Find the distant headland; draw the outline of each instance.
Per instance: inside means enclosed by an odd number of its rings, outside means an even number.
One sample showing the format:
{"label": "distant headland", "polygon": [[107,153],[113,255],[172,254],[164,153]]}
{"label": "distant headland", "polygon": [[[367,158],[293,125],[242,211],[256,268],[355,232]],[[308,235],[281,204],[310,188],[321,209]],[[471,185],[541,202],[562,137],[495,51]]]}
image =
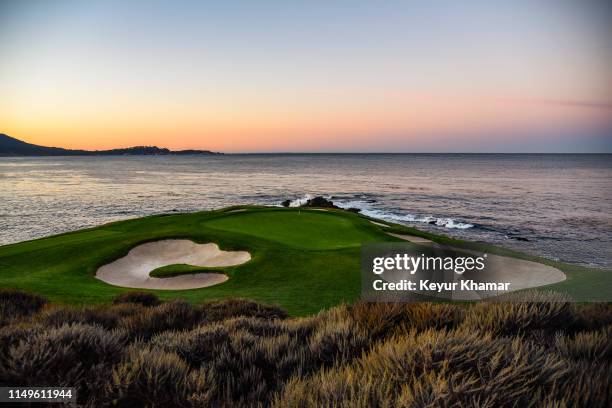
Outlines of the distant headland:
{"label": "distant headland", "polygon": [[42,146],[31,144],[4,134],[0,134],[0,156],[100,156],[123,155],[218,155],[222,153],[205,150],[181,150],[175,151],[165,148],[160,148],[156,146],[138,146],[105,150],[79,150]]}

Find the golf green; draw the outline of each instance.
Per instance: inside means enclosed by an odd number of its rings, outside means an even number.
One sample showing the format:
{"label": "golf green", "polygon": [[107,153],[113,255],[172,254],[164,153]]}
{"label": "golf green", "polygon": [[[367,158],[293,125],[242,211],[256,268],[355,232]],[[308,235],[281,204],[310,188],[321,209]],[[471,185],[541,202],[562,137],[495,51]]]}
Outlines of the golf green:
{"label": "golf green", "polygon": [[[219,285],[199,289],[164,291],[154,291],[161,299],[182,298],[195,303],[214,298],[242,297],[280,305],[293,315],[307,315],[337,304],[356,300],[360,293],[360,248],[362,243],[401,241],[385,233],[384,228],[357,214],[339,210],[295,209],[260,207],[234,207],[222,210],[184,214],[154,216],[106,224],[98,227],[0,247],[0,287],[19,289],[39,293],[56,302],[76,304],[106,303],[116,295],[133,289],[112,286],[94,278],[97,268],[124,255],[132,248],[144,242],[170,238],[186,238],[200,243],[215,242],[224,250],[248,250],[252,257],[251,261],[225,270],[230,279]],[[447,242],[472,248],[476,245],[490,252],[536,260],[560,267],[568,276],[567,281],[552,286],[571,292],[575,286],[578,291],[586,291],[605,280],[609,288],[611,272],[584,268],[542,260],[493,247],[459,241],[423,233],[407,227],[394,226],[393,231],[424,235],[439,242]]]}

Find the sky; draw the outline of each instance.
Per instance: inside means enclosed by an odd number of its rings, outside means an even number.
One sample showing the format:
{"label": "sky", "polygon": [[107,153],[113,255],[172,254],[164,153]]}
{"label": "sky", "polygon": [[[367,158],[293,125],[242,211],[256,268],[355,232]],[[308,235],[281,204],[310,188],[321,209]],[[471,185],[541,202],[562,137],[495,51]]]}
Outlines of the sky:
{"label": "sky", "polygon": [[0,0],[0,132],[37,144],[72,148],[101,149],[139,145],[155,145],[177,149],[195,148],[229,152],[612,152],[612,2],[595,0],[421,1],[214,1],[118,1]]}

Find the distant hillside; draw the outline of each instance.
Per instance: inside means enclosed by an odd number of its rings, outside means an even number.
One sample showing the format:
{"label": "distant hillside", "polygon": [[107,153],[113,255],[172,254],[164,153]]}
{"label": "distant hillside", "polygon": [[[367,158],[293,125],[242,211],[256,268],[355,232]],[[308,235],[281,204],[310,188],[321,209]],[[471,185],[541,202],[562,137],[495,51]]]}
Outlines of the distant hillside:
{"label": "distant hillside", "polygon": [[9,136],[5,134],[0,134],[0,156],[81,156],[104,155],[207,155],[222,154],[206,150],[185,150],[173,151],[166,148],[160,148],[156,146],[138,146],[126,148],[120,148],[108,150],[97,150],[93,151],[85,150],[76,150],[53,147],[42,146],[31,144]]}

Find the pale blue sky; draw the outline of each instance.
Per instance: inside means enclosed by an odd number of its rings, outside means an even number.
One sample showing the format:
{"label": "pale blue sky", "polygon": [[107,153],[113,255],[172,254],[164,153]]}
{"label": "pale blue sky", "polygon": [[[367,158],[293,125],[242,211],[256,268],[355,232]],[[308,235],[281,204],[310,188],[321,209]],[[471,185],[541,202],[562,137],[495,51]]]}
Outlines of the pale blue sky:
{"label": "pale blue sky", "polygon": [[[504,1],[359,2],[355,1],[254,2],[64,1],[0,1],[0,112],[0,121],[8,127],[1,131],[35,141],[82,147],[116,145],[114,138],[100,141],[100,135],[113,133],[118,139],[133,138],[134,144],[152,137],[182,147],[215,147],[235,151],[285,150],[442,151],[454,145],[467,150],[586,151],[611,150],[612,74],[611,8],[603,1],[530,0]],[[254,134],[261,140],[260,146],[249,141]],[[504,110],[517,110],[512,118]]]}

